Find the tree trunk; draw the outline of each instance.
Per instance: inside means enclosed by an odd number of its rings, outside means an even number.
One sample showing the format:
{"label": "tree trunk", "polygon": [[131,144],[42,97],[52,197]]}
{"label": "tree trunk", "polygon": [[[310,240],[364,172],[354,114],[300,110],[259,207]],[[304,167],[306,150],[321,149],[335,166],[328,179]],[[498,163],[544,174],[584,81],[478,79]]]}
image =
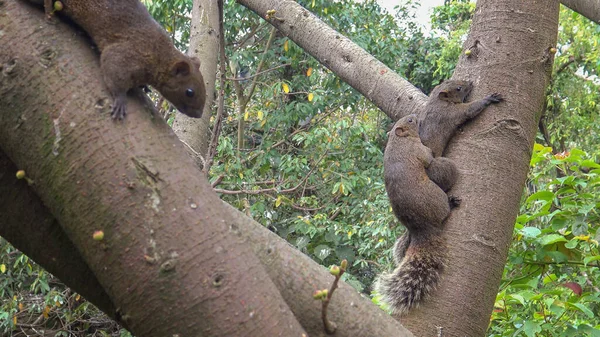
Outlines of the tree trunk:
{"label": "tree trunk", "polygon": [[[0,5],[0,26],[5,27],[0,42],[5,47],[0,50],[0,98],[0,146],[34,181],[33,187],[51,211],[119,310],[119,314],[135,334],[142,336],[188,335],[227,336],[299,336],[303,333],[296,320],[302,322],[310,336],[324,336],[320,315],[320,303],[311,299],[312,291],[330,286],[333,278],[327,271],[258,224],[252,222],[220,201],[161,118],[152,118],[131,99],[129,103],[130,114],[124,122],[110,121],[108,95],[98,79],[97,58],[63,25],[47,25],[42,14],[16,1]],[[403,336],[410,335],[396,322],[347,285],[342,283],[329,308],[331,319],[338,324],[337,336]],[[104,230],[105,240],[94,241],[91,234],[96,230]],[[37,236],[30,236],[37,241],[31,249],[43,250],[45,242]],[[280,291],[297,317],[291,315],[287,305],[281,300]],[[263,263],[259,264],[249,248],[253,248]],[[263,266],[267,269],[270,278],[263,273]],[[70,270],[72,276],[81,271]]]}
{"label": "tree trunk", "polygon": [[215,98],[215,88],[219,42],[219,14],[216,1],[212,0],[194,0],[192,14],[189,55],[198,57],[201,62],[201,70],[205,83],[207,99],[202,118],[191,118],[178,113],[173,124],[173,129],[179,138],[187,145],[198,166],[203,167],[208,147],[209,139],[209,127],[214,98]]}
{"label": "tree trunk", "polygon": [[558,0],[538,1],[504,0],[478,0],[470,33],[462,48],[472,50],[470,58],[463,53],[452,78],[474,80],[475,86],[471,96],[473,100],[497,91],[504,96],[506,102],[488,108],[472,122],[465,125],[463,132],[453,138],[446,154],[457,163],[461,173],[460,180],[450,193],[463,199],[461,206],[453,212],[447,224],[446,235],[449,247],[449,263],[437,291],[416,310],[401,318],[401,322],[418,336],[434,336],[440,326],[445,336],[484,336],[500,282],[527,174],[539,119],[545,99],[545,91],[550,79],[553,57],[548,49],[556,45],[559,5]]}

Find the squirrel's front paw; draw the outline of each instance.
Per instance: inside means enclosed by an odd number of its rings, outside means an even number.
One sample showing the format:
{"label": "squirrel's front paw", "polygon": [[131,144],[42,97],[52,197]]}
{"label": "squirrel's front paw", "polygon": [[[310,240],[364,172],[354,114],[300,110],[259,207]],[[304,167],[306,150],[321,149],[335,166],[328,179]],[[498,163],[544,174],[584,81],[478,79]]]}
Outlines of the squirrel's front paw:
{"label": "squirrel's front paw", "polygon": [[462,199],[456,196],[450,196],[452,195],[448,196],[448,202],[451,209],[453,209],[459,206],[460,206]]}
{"label": "squirrel's front paw", "polygon": [[503,101],[504,100],[501,94],[499,93],[494,93],[492,94],[487,96],[486,99],[491,103],[498,103]]}
{"label": "squirrel's front paw", "polygon": [[126,100],[125,96],[117,96],[114,101],[111,114],[111,118],[121,120],[125,118],[126,114]]}

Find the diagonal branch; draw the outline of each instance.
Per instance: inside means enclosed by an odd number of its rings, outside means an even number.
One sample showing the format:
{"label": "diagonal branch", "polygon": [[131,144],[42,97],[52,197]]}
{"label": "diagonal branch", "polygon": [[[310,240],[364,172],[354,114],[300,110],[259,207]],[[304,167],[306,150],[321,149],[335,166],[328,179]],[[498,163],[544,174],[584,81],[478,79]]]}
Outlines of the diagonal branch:
{"label": "diagonal branch", "polygon": [[[236,0],[241,4],[267,20],[271,24],[355,89],[376,105],[392,119],[396,120],[405,115],[419,112],[426,100],[426,96],[411,84],[356,44],[330,27],[310,12],[292,0]],[[276,12],[272,15],[266,15],[272,11]]]}
{"label": "diagonal branch", "polygon": [[600,25],[600,0],[561,0],[561,3],[576,12],[584,16],[594,22]]}

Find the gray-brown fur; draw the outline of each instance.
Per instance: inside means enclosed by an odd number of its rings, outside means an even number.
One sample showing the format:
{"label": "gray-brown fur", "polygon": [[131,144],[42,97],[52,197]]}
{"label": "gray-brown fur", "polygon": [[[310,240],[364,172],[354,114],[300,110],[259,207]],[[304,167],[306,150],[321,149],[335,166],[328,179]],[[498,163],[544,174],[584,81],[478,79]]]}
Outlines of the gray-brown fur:
{"label": "gray-brown fur", "polygon": [[[97,45],[101,53],[100,62],[103,80],[114,99],[112,117],[122,119],[126,113],[126,94],[128,90],[149,84],[155,88],[181,112],[191,117],[201,117],[206,98],[204,79],[199,70],[199,62],[197,58],[187,56],[176,49],[165,31],[151,16],[143,4],[138,0],[61,0],[64,6],[60,13],[66,15],[85,30]],[[52,7],[53,0],[44,0],[47,14]]]}
{"label": "gray-brown fur", "polygon": [[376,289],[383,297],[383,301],[387,303],[395,314],[401,314],[418,305],[437,285],[445,266],[447,251],[447,246],[439,228],[432,228],[415,235],[411,232],[410,244],[406,249],[404,257],[393,272],[380,275],[376,284]]}
{"label": "gray-brown fur", "polygon": [[502,98],[500,94],[494,93],[474,102],[465,103],[473,87],[472,83],[468,81],[448,80],[434,88],[426,105],[423,119],[420,122],[420,127],[419,134],[423,143],[432,150],[434,157],[438,157],[442,156],[447,144],[455,133],[458,127],[470,119],[476,116],[491,104],[501,102]]}
{"label": "gray-brown fur", "polygon": [[389,304],[396,313],[403,313],[416,304],[436,286],[444,265],[446,248],[441,234],[443,223],[450,213],[451,204],[445,192],[427,176],[426,170],[434,160],[431,150],[421,143],[418,132],[418,121],[416,115],[409,115],[397,121],[390,133],[384,156],[384,174],[387,193],[394,213],[406,228],[408,232],[399,238],[395,246],[394,256],[398,265],[392,273],[385,273],[380,276],[376,284],[376,288],[385,302]]}

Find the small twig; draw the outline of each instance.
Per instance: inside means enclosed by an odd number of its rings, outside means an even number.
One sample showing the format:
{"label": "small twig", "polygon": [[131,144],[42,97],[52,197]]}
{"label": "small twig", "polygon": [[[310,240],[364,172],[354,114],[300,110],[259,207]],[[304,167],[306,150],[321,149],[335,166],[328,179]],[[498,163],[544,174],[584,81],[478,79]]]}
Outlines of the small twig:
{"label": "small twig", "polygon": [[318,160],[313,167],[304,177],[297,185],[291,188],[279,190],[280,185],[270,188],[261,189],[255,190],[235,190],[213,189],[217,193],[227,194],[229,195],[246,194],[250,194],[254,195],[272,192],[275,192],[281,194],[290,193],[295,191],[302,186],[303,183],[307,181],[318,165],[323,159],[327,154],[327,150]]}
{"label": "small twig", "polygon": [[321,315],[325,330],[327,334],[332,334],[336,332],[337,327],[335,323],[330,321],[327,317],[327,309],[332,297],[334,292],[338,287],[339,280],[346,270],[347,266],[347,260],[343,259],[340,266],[332,266],[330,269],[330,273],[335,276],[334,282],[329,290],[325,290],[317,291],[313,296],[313,298],[322,300],[322,315]]}
{"label": "small twig", "polygon": [[234,42],[233,44],[236,45],[235,50],[236,50],[242,47],[246,42],[248,40],[255,35],[257,31],[261,29],[267,25],[266,21],[265,23],[259,24],[260,25],[255,25],[253,29],[245,36],[238,42]]}
{"label": "small twig", "polygon": [[291,207],[297,210],[309,212],[312,212],[320,210],[324,208],[326,207],[324,206],[323,206],[315,208],[307,208],[295,205],[296,204],[290,204]]}
{"label": "small twig", "polygon": [[[248,80],[261,75],[265,73],[270,72],[279,68],[291,65],[291,63],[287,63],[262,71],[261,71],[253,75],[247,77],[241,78],[227,78],[227,80],[236,81],[243,81]],[[304,62],[306,61],[302,61],[300,63]]]}
{"label": "small twig", "polygon": [[219,175],[221,176],[218,176],[216,180],[211,184],[212,188],[214,188],[221,183],[224,178],[224,175]]}
{"label": "small twig", "polygon": [[582,271],[582,275],[586,278],[586,282],[596,293],[600,292],[600,289],[596,286],[594,284],[590,279],[588,275],[585,271]]}
{"label": "small twig", "polygon": [[582,262],[576,261],[556,262],[546,262],[540,261],[524,260],[523,263],[535,265],[544,265],[542,266],[551,265],[581,265],[589,267],[596,267],[596,268],[600,267],[600,265],[598,264],[586,264]]}
{"label": "small twig", "polygon": [[206,161],[204,157],[199,153],[193,149],[193,147],[184,141],[182,140],[180,140],[187,148],[193,155],[199,159],[203,166],[206,166]]}
{"label": "small twig", "polygon": [[332,221],[339,215],[341,211],[341,207],[337,209],[336,210],[329,218],[330,221]]}

